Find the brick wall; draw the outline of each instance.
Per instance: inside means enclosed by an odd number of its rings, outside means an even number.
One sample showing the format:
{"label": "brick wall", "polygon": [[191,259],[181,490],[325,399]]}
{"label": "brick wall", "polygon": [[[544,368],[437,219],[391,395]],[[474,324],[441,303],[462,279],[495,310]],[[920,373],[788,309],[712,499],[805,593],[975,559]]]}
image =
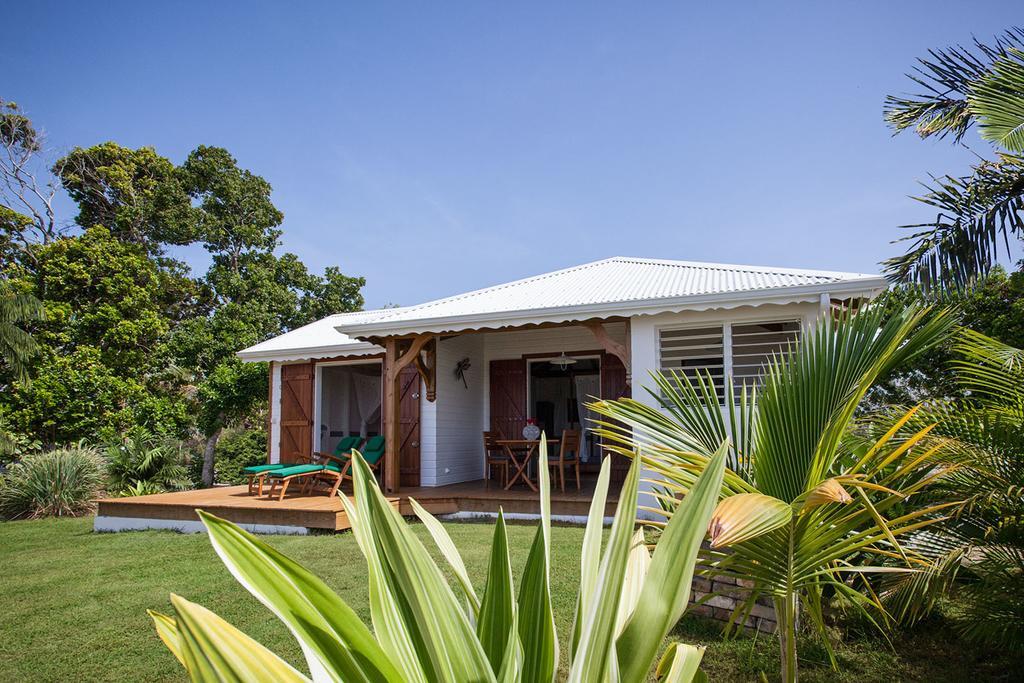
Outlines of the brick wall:
{"label": "brick wall", "polygon": [[[724,624],[728,622],[737,605],[742,604],[747,597],[749,585],[741,580],[728,577],[717,577],[711,578],[696,576],[693,580],[690,598],[690,606],[686,612],[719,621]],[[769,633],[773,633],[776,628],[776,617],[770,598],[762,597],[754,605],[743,626],[748,629]],[[701,604],[694,604],[711,593],[715,593]]]}

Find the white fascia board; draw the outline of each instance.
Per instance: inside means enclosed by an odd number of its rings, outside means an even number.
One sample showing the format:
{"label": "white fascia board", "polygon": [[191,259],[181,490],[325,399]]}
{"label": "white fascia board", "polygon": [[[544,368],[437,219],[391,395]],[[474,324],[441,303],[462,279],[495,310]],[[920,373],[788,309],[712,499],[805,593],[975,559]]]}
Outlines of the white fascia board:
{"label": "white fascia board", "polygon": [[538,309],[421,319],[388,323],[383,321],[358,325],[337,325],[335,329],[353,338],[424,333],[444,333],[464,331],[483,327],[496,329],[531,324],[575,321],[598,317],[627,317],[694,310],[806,302],[818,302],[822,294],[844,297],[859,296],[875,297],[887,288],[886,281],[882,277],[871,276],[832,283],[782,287],[759,290],[735,291],[702,295]]}
{"label": "white fascia board", "polygon": [[342,356],[357,356],[372,355],[384,352],[383,348],[366,342],[346,345],[258,351],[254,352],[241,351],[236,353],[237,357],[244,362],[285,362]]}

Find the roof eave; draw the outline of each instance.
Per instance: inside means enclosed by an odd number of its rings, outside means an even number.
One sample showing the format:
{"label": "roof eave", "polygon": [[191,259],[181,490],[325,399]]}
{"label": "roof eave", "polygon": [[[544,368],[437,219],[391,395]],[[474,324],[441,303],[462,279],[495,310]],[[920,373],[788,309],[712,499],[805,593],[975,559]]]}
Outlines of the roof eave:
{"label": "roof eave", "polygon": [[366,342],[360,342],[355,344],[329,345],[314,347],[268,350],[251,350],[247,349],[237,352],[236,355],[241,361],[249,363],[262,362],[284,362],[352,355],[357,356],[369,355],[383,351],[382,347]]}
{"label": "roof eave", "polygon": [[875,296],[886,289],[887,284],[884,278],[875,275],[830,283],[779,287],[767,289],[722,292],[704,295],[662,298],[573,306],[569,306],[456,316],[446,316],[388,323],[383,321],[358,325],[336,325],[335,329],[353,338],[365,339],[421,333],[451,333],[484,328],[495,329],[534,324],[614,317],[627,317],[713,308],[734,308],[740,306],[807,301],[824,293],[849,296],[858,295]]}

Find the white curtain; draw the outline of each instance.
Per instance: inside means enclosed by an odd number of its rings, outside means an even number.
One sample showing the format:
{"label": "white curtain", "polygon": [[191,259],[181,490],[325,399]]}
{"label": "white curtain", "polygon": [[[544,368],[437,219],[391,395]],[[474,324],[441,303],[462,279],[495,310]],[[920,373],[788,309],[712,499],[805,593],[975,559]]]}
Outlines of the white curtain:
{"label": "white curtain", "polygon": [[381,405],[381,381],[379,377],[367,375],[352,374],[352,383],[357,409],[360,415],[360,435],[364,438],[367,434],[369,421],[378,411]]}
{"label": "white curtain", "polygon": [[575,379],[576,385],[576,394],[578,405],[578,413],[580,418],[581,440],[581,452],[579,456],[581,461],[586,462],[589,458],[589,449],[585,446],[588,442],[586,438],[588,428],[593,424],[589,421],[598,416],[593,413],[585,405],[600,396],[600,375],[577,375]]}

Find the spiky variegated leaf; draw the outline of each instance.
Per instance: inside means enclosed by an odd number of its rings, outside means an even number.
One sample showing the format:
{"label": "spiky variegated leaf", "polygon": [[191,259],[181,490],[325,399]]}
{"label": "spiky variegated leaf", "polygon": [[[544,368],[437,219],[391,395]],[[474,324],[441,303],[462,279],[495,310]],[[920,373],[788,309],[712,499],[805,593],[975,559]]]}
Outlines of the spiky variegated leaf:
{"label": "spiky variegated leaf", "polygon": [[177,622],[181,654],[186,668],[192,680],[198,683],[205,683],[210,681],[268,683],[302,683],[310,680],[278,656],[234,627],[212,612],[173,594],[171,598],[178,617]]}
{"label": "spiky variegated leaf", "polygon": [[207,530],[212,544],[218,555],[235,578],[283,621],[300,643],[314,680],[342,680],[350,678],[381,681],[393,680],[398,671],[353,610],[313,574],[277,550],[231,523],[199,510],[199,515]]}
{"label": "spiky variegated leaf", "polygon": [[711,459],[693,487],[682,500],[666,526],[652,556],[643,589],[636,607],[625,628],[615,642],[620,674],[624,681],[641,680],[653,666],[662,641],[682,616],[687,606],[696,558],[705,535],[708,523],[717,503],[722,484],[729,444],[725,441]]}

